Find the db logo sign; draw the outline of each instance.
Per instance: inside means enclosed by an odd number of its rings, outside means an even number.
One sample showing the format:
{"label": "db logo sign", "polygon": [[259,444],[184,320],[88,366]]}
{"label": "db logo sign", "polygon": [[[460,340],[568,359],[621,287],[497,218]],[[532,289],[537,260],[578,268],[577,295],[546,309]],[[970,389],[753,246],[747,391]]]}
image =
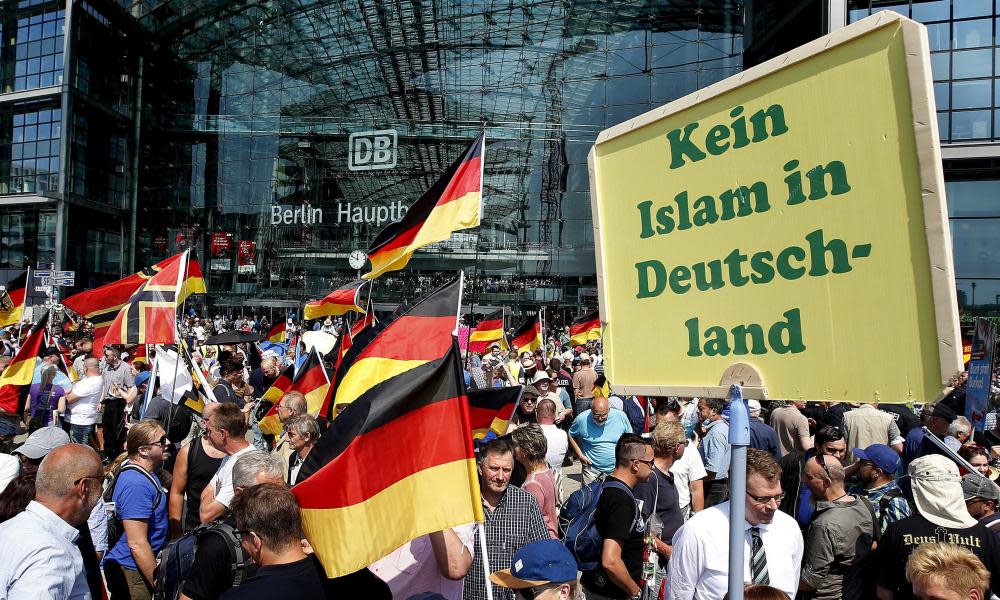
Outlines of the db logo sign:
{"label": "db logo sign", "polygon": [[396,166],[397,160],[397,130],[378,130],[363,132],[351,133],[349,137],[348,169],[352,171],[390,169]]}

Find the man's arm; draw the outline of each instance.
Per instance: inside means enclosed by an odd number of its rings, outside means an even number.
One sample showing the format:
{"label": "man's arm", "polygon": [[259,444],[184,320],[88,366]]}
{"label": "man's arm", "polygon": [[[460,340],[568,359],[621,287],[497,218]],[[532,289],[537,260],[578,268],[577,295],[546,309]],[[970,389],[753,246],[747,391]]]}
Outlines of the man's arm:
{"label": "man's arm", "polygon": [[805,545],[805,551],[798,590],[803,591],[811,591],[816,590],[818,586],[829,574],[831,566],[835,559],[835,554],[831,540],[826,529],[822,527],[818,527],[814,524],[807,530]]}
{"label": "man's arm", "polygon": [[640,593],[641,589],[632,579],[621,558],[622,546],[622,542],[616,539],[606,538],[603,542],[601,558],[601,565],[611,581],[620,588],[626,591],[630,596],[634,596]]}
{"label": "man's arm", "polygon": [[169,494],[168,512],[171,534],[171,538],[175,539],[181,536],[183,532],[183,525],[184,495],[187,484],[187,466],[190,444],[202,442],[199,438],[195,438],[186,446],[181,449],[177,456],[174,466],[172,483]]}
{"label": "man's arm", "polygon": [[148,524],[147,520],[125,519],[122,522],[128,545],[139,571],[150,586],[155,588],[154,571],[156,567],[156,560],[148,539]]}
{"label": "man's arm", "polygon": [[206,524],[223,517],[229,508],[216,500],[214,488],[214,484],[211,480],[203,491],[201,495],[199,510],[199,516],[201,523]]}
{"label": "man's arm", "polygon": [[586,457],[581,449],[572,435],[569,435],[569,441],[570,447],[574,453],[583,465],[590,465],[591,461]]}
{"label": "man's arm", "polygon": [[689,486],[691,497],[691,506],[692,512],[699,512],[704,509],[704,485],[702,479],[690,481]]}
{"label": "man's arm", "polygon": [[687,531],[687,527],[683,527],[674,534],[671,557],[668,563],[668,600],[692,600],[694,596],[702,569],[702,564],[700,544],[696,534]]}
{"label": "man's arm", "polygon": [[451,528],[429,534],[429,538],[435,557],[438,569],[442,576],[452,580],[460,580],[464,578],[472,564],[473,560],[472,554],[452,528]]}

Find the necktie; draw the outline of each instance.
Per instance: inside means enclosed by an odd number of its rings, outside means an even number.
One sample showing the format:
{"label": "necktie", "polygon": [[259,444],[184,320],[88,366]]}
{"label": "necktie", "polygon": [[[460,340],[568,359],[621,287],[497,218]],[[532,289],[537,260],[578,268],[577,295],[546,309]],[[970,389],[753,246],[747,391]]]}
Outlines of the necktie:
{"label": "necktie", "polygon": [[751,558],[750,562],[751,568],[751,583],[755,585],[769,585],[769,578],[765,549],[760,535],[760,531],[758,527],[751,527]]}

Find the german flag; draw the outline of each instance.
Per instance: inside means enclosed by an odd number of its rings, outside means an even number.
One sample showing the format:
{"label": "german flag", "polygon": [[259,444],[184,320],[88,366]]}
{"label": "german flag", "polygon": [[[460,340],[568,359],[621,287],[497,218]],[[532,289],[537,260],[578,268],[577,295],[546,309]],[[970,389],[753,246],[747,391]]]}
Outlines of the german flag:
{"label": "german flag", "polygon": [[512,348],[516,348],[520,352],[532,352],[542,347],[542,338],[541,327],[538,314],[530,318],[520,325],[515,331],[509,343]]}
{"label": "german flag", "polygon": [[363,280],[357,280],[333,291],[321,300],[309,302],[304,307],[304,317],[307,321],[328,316],[339,316],[351,311],[362,313],[366,312],[358,303],[359,294],[363,286],[370,282]]}
{"label": "german flag", "polygon": [[[335,377],[345,357],[350,349],[353,345],[353,335],[350,328],[345,323],[342,329],[342,332],[330,353],[333,357],[333,372]],[[320,414],[325,416],[328,420],[335,417],[332,410],[332,396],[335,385],[335,380],[331,384],[330,393],[325,400],[320,410]]]}
{"label": "german flag", "polygon": [[490,343],[502,340],[504,331],[504,309],[492,313],[479,322],[475,328],[471,333],[469,339],[469,350],[480,353],[485,351]]}
{"label": "german flag", "polygon": [[278,378],[265,392],[261,399],[271,403],[271,407],[265,415],[259,422],[259,428],[263,433],[271,435],[280,435],[282,431],[282,426],[277,414],[277,406],[282,396],[290,390],[294,377],[294,364],[291,364],[280,374]]}
{"label": "german flag", "polygon": [[578,318],[573,321],[570,327],[570,346],[582,345],[591,340],[600,339],[601,335],[601,324],[598,311],[593,312]]}
{"label": "german flag", "polygon": [[288,391],[298,391],[306,397],[309,415],[317,416],[330,390],[330,382],[325,369],[321,355],[313,348],[310,352],[306,361],[298,370]]}
{"label": "german flag", "polygon": [[286,337],[287,321],[282,321],[279,323],[274,325],[268,333],[267,338],[270,342],[283,343],[286,341]]}
{"label": "german flag", "polygon": [[453,333],[456,329],[462,282],[460,277],[430,293],[410,307],[402,307],[386,320],[371,328],[367,328],[353,340],[353,345],[344,358],[335,376],[334,405],[352,402],[377,385],[398,375],[405,373],[444,355],[453,342]]}
{"label": "german flag", "polygon": [[372,271],[364,275],[364,279],[373,279],[388,271],[400,270],[405,267],[413,253],[419,248],[448,239],[454,231],[479,226],[481,215],[485,129],[425,194],[413,204],[402,219],[387,226],[373,241],[368,252],[372,265]]}
{"label": "german flag", "polygon": [[469,405],[471,431],[473,439],[483,439],[491,432],[498,436],[504,435],[523,390],[523,386],[515,386],[486,390],[469,390],[467,393]]}
{"label": "german flag", "polygon": [[[142,285],[163,269],[169,267],[181,259],[182,255],[178,254],[130,276],[100,287],[73,295],[63,300],[62,304],[90,321],[94,327],[93,354],[100,355],[104,344],[104,338],[110,326],[124,306]],[[205,283],[197,262],[192,260],[187,279],[182,286],[179,302],[183,302],[190,294],[206,293]]]}
{"label": "german flag", "polygon": [[[426,361],[405,374],[379,382],[346,408],[321,437],[301,468],[298,484],[291,489],[298,499],[305,534],[330,578],[345,575],[365,567],[410,540],[449,527],[484,519],[469,426],[469,415],[457,345],[452,343],[442,355]],[[414,432],[429,432],[433,435],[422,436],[418,452],[409,444]]]}
{"label": "german flag", "polygon": [[366,328],[376,323],[373,312],[365,312],[363,316],[350,326],[350,329],[352,337],[356,337]]}
{"label": "german flag", "polygon": [[49,312],[45,311],[40,319],[32,328],[24,343],[14,357],[12,361],[0,375],[0,409],[11,414],[21,414],[23,407],[22,398],[26,397],[28,387],[32,382],[36,361],[45,345],[46,326]]}
{"label": "german flag", "polygon": [[136,291],[122,308],[111,324],[104,338],[106,344],[134,345],[139,344],[177,344],[176,316],[183,297],[181,293],[187,279],[188,264],[194,262],[189,259],[190,250],[180,254],[179,258],[157,272]]}
{"label": "german flag", "polygon": [[4,327],[18,324],[22,319],[27,287],[27,278],[28,272],[26,271],[20,275],[9,281],[5,285],[3,291],[0,291],[0,327]]}

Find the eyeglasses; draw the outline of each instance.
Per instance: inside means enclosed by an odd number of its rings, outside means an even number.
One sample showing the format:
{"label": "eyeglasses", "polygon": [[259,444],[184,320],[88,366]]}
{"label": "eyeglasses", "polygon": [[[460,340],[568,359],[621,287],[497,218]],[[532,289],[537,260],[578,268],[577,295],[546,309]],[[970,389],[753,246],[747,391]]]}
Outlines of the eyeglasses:
{"label": "eyeglasses", "polygon": [[651,469],[654,468],[654,460],[632,459],[638,462],[643,463],[650,467]]}
{"label": "eyeglasses", "polygon": [[73,486],[79,485],[80,482],[90,479],[101,480],[105,479],[103,475],[97,476],[84,476],[78,479],[73,482]]}
{"label": "eyeglasses", "polygon": [[771,496],[755,496],[747,492],[747,495],[755,502],[761,505],[769,504],[772,500],[779,504],[787,494],[783,493]]}
{"label": "eyeglasses", "polygon": [[517,597],[527,600],[534,600],[539,597],[547,591],[560,588],[564,584],[561,583],[557,584],[551,584],[535,587],[530,587],[517,590]]}
{"label": "eyeglasses", "polygon": [[153,442],[150,442],[146,445],[154,445],[159,446],[163,448],[170,444],[168,437],[165,435],[158,440]]}

